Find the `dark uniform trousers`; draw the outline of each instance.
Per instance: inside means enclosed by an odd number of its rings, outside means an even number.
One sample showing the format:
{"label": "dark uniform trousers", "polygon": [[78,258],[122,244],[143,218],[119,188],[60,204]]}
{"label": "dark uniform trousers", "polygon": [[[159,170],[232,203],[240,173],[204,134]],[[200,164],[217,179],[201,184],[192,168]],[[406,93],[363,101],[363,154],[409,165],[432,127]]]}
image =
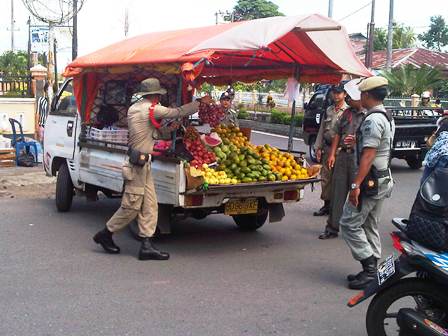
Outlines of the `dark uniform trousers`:
{"label": "dark uniform trousers", "polygon": [[332,193],[331,189],[332,187],[331,184],[333,171],[328,168],[328,160],[330,152],[330,146],[326,145],[324,145],[322,151],[321,162],[322,166],[321,171],[321,199],[324,201],[328,201],[332,200]]}
{"label": "dark uniform trousers", "polygon": [[331,207],[326,229],[330,232],[335,233],[339,233],[339,222],[342,215],[344,205],[351,185],[356,175],[355,155],[353,151],[349,152],[345,150],[338,150],[332,175],[331,184]]}

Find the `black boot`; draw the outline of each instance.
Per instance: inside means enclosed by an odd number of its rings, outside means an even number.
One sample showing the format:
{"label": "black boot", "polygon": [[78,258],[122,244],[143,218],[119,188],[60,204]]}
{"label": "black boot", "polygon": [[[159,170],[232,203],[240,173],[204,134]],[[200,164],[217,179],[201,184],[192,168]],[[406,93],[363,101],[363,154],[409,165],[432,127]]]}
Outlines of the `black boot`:
{"label": "black boot", "polygon": [[[349,274],[347,277],[347,279],[349,282],[354,281],[354,280],[359,278],[364,271],[364,270],[360,271],[359,273],[355,274]],[[378,260],[379,259],[375,258],[375,268],[377,268]]]}
{"label": "black boot", "polygon": [[370,283],[372,281],[376,279],[377,271],[377,260],[373,255],[361,261],[362,266],[363,270],[359,275],[359,276],[349,283],[348,288],[356,290],[365,289]]}
{"label": "black boot", "polygon": [[112,238],[112,232],[110,232],[105,226],[105,228],[97,233],[93,238],[94,242],[101,245],[106,252],[112,254],[116,254],[120,253],[120,249],[114,242]]}
{"label": "black boot", "polygon": [[324,216],[329,214],[330,208],[330,201],[324,201],[324,206],[317,211],[313,213],[313,216]]}
{"label": "black boot", "polygon": [[138,258],[140,260],[165,260],[169,259],[169,255],[168,253],[159,251],[152,243],[152,239],[150,238],[143,238],[142,243]]}

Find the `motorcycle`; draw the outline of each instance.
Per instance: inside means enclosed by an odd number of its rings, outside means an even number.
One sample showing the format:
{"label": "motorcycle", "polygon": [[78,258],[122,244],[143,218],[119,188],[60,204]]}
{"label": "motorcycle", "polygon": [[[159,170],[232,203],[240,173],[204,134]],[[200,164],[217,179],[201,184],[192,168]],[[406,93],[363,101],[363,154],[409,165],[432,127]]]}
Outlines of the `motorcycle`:
{"label": "motorcycle", "polygon": [[366,319],[367,335],[374,336],[398,335],[403,336],[418,336],[423,335],[448,336],[448,253],[433,251],[408,238],[406,232],[407,220],[395,218],[392,223],[400,230],[391,233],[394,248],[401,253],[399,257],[390,256],[378,267],[377,278],[366,289],[349,300],[348,307],[354,307],[372,296],[374,296],[368,307]]}

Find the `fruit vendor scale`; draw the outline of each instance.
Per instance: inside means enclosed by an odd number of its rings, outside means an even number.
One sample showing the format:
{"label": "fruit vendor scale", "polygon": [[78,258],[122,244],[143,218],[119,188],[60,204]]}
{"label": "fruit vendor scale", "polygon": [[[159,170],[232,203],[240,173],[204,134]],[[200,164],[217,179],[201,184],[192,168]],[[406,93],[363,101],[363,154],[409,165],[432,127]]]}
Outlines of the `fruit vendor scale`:
{"label": "fruit vendor scale", "polygon": [[293,154],[283,152],[268,144],[258,146],[251,143],[239,128],[231,124],[229,125],[220,124],[220,120],[225,115],[218,105],[208,107],[201,104],[199,115],[202,121],[210,124],[213,128],[210,134],[200,134],[194,127],[190,126],[186,129],[183,139],[184,145],[193,158],[186,166],[191,176],[195,178],[203,178],[205,187],[210,185],[286,181],[307,179],[317,174],[299,164]]}

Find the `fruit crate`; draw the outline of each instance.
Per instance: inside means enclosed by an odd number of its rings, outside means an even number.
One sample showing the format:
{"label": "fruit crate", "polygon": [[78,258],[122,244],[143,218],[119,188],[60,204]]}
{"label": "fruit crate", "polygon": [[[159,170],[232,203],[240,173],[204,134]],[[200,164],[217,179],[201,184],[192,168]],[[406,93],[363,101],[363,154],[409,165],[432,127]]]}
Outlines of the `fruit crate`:
{"label": "fruit crate", "polygon": [[123,144],[127,144],[128,140],[128,130],[126,129],[117,129],[113,130],[107,129],[100,129],[93,127],[91,127],[88,134],[90,139],[102,141],[107,142],[118,143]]}
{"label": "fruit crate", "polygon": [[4,149],[0,149],[0,167],[11,167],[16,165],[16,163],[15,158],[16,160],[15,149],[13,148],[2,148]]}

